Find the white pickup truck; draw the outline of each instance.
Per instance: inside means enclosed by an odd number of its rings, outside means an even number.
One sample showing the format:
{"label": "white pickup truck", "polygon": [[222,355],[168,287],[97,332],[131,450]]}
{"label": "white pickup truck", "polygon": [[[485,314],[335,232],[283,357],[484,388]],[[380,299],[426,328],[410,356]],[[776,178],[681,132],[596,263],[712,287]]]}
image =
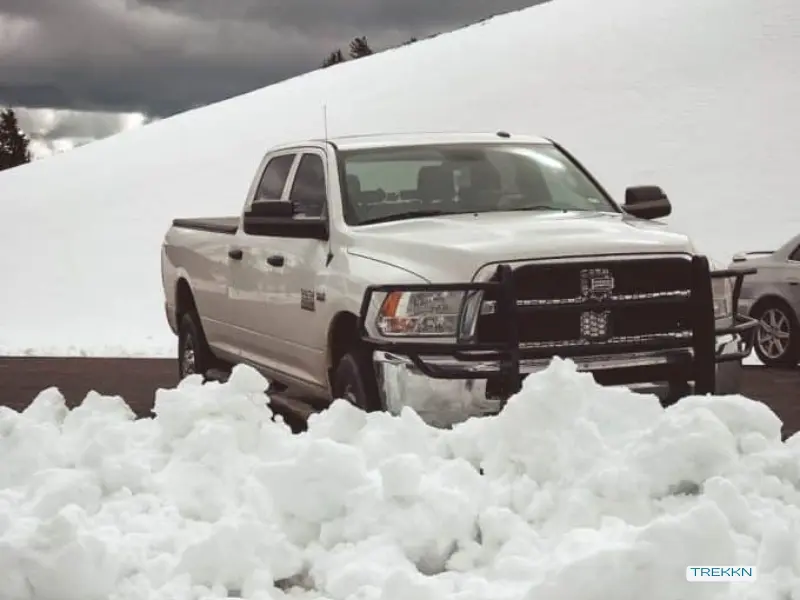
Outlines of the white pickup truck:
{"label": "white pickup truck", "polygon": [[743,357],[751,352],[754,321],[736,311],[742,278],[755,270],[715,271],[686,237],[653,220],[670,214],[671,204],[658,186],[629,187],[623,206],[616,203],[584,167],[553,140],[499,133],[378,135],[312,140],[271,149],[260,164],[239,217],[174,220],[162,247],[162,274],[167,320],[178,337],[179,374],[203,373],[212,378],[224,377],[234,363],[250,363],[284,391],[285,408],[309,414],[342,397],[364,409],[397,412],[408,405],[430,424],[445,427],[472,416],[496,413],[528,373],[544,368],[554,356],[568,357],[602,383],[657,393],[666,404],[688,393],[737,393]]}

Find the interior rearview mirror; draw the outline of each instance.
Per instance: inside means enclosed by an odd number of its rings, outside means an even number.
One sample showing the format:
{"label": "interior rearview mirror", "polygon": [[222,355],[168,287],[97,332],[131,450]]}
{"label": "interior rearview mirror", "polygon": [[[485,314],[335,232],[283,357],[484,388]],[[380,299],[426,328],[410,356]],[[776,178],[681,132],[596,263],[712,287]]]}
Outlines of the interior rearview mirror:
{"label": "interior rearview mirror", "polygon": [[671,214],[671,203],[663,190],[657,186],[636,186],[626,188],[624,210],[631,215],[644,219],[655,219],[667,216]]}

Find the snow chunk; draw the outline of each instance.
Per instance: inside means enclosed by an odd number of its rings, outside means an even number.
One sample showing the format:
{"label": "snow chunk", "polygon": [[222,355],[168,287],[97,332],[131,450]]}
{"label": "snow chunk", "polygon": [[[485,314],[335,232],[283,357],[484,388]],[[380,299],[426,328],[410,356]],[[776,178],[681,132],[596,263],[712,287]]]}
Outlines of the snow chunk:
{"label": "snow chunk", "polygon": [[[89,394],[79,408],[68,411],[58,390],[44,390],[24,413],[0,409],[0,590],[12,600],[115,600],[207,598],[374,600],[426,599],[620,599],[788,598],[800,590],[800,442],[780,440],[780,421],[765,406],[742,397],[690,397],[665,410],[654,397],[599,386],[570,361],[555,359],[546,371],[530,376],[499,415],[466,421],[449,430],[433,429],[408,409],[398,416],[363,412],[341,400],[311,420],[308,432],[297,435],[271,416],[266,380],[250,367],[238,366],[227,383],[204,384],[189,376],[174,389],[158,391],[154,418],[137,420],[120,398]],[[759,580],[746,586],[689,584],[683,575],[690,564],[754,564]]]}

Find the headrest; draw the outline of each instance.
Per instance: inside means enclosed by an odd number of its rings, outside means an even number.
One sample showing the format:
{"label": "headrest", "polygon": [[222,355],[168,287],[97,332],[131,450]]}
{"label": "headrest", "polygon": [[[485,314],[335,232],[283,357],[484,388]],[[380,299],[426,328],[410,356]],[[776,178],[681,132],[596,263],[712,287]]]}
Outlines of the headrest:
{"label": "headrest", "polygon": [[452,171],[443,167],[437,166],[426,166],[419,170],[417,182],[419,197],[424,200],[451,200],[455,194]]}
{"label": "headrest", "polygon": [[349,174],[346,177],[346,181],[347,189],[348,193],[359,193],[361,190],[361,184],[360,180],[357,175]]}
{"label": "headrest", "polygon": [[474,189],[489,190],[497,190],[501,188],[501,176],[498,169],[491,163],[487,161],[482,161],[471,166],[470,173],[470,187]]}
{"label": "headrest", "polygon": [[532,163],[518,165],[515,176],[515,180],[518,188],[521,193],[528,198],[540,203],[545,204],[551,202],[551,194],[548,186],[538,166]]}

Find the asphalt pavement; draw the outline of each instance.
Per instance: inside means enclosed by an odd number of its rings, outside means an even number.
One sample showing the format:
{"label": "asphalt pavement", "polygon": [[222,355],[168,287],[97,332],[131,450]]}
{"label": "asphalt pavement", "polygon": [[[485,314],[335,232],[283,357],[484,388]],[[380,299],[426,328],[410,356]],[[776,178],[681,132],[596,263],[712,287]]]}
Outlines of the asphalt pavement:
{"label": "asphalt pavement", "polygon": [[[0,358],[0,404],[22,411],[43,389],[53,386],[58,387],[65,396],[70,407],[79,404],[90,389],[105,394],[122,396],[139,416],[149,416],[153,405],[155,392],[159,388],[171,388],[177,384],[177,363],[173,360],[156,359],[32,358]],[[747,396],[765,403],[783,420],[785,437],[800,430],[800,368],[788,370],[776,370],[763,367],[746,367],[743,382],[743,393]]]}

